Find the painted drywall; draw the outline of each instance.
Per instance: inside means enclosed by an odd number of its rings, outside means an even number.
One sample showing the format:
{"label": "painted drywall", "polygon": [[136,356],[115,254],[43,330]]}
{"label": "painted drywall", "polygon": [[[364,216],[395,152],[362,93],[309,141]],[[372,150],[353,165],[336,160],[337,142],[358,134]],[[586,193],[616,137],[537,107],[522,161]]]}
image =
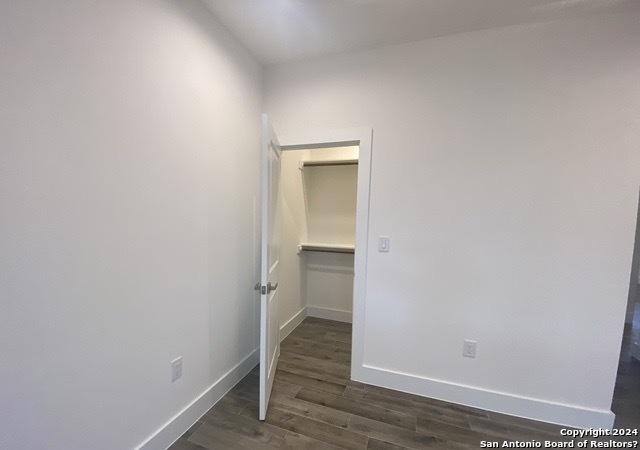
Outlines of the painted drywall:
{"label": "painted drywall", "polygon": [[302,175],[298,167],[298,162],[309,151],[303,150],[281,152],[280,198],[282,231],[281,238],[279,272],[279,299],[278,312],[281,330],[303,310],[302,317],[306,312],[305,283],[306,282],[304,260],[297,253],[297,247],[300,242],[307,234],[306,227],[304,193],[302,186]]}
{"label": "painted drywall", "polygon": [[306,299],[308,315],[317,317],[346,322],[351,322],[352,318],[353,304],[354,260],[353,254],[345,254],[306,252],[305,258],[306,266]]}
{"label": "painted drywall", "polygon": [[[364,367],[378,372],[380,383],[459,401],[537,418],[579,424],[611,423],[610,409],[626,307],[640,179],[640,58],[640,13],[630,13],[469,33],[353,54],[272,66],[266,71],[266,103],[278,133],[291,134],[301,130],[372,126],[373,144],[364,348]],[[477,359],[462,358],[463,339],[478,340]],[[377,236],[391,236],[391,252],[377,253]]]}
{"label": "painted drywall", "polygon": [[[75,0],[60,2],[26,0],[0,3],[0,212],[0,354],[0,449],[129,449],[140,444],[256,349],[256,240],[262,69],[213,19],[211,13],[196,0],[140,2],[124,1],[90,2]],[[171,384],[170,360],[183,355],[183,378]]]}
{"label": "painted drywall", "polygon": [[306,193],[307,241],[311,242],[345,244],[355,245],[355,223],[357,172],[357,166],[353,165],[343,166],[312,166],[304,169],[304,188]]}
{"label": "painted drywall", "polygon": [[355,234],[356,176],[355,166],[319,167],[308,167],[303,170],[299,169],[301,161],[313,160],[358,159],[358,146],[350,147],[320,148],[309,150],[287,150],[282,153],[281,196],[283,230],[280,260],[280,301],[279,312],[281,328],[285,329],[286,325],[302,310],[311,311],[313,315],[336,314],[347,320],[351,315],[353,300],[353,255],[310,252],[298,252],[297,247],[300,242],[315,242],[345,244],[354,244]]}

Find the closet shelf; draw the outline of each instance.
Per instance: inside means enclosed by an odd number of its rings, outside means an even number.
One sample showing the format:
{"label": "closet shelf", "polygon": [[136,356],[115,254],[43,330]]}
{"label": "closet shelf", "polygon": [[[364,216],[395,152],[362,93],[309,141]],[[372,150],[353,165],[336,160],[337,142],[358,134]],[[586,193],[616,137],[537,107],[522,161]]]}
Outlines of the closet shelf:
{"label": "closet shelf", "polygon": [[300,243],[297,250],[302,251],[327,252],[332,253],[346,253],[353,254],[355,251],[355,245],[343,244],[312,243]]}
{"label": "closet shelf", "polygon": [[301,162],[301,168],[308,167],[335,166],[354,165],[358,164],[358,159],[342,159],[340,160],[310,160]]}

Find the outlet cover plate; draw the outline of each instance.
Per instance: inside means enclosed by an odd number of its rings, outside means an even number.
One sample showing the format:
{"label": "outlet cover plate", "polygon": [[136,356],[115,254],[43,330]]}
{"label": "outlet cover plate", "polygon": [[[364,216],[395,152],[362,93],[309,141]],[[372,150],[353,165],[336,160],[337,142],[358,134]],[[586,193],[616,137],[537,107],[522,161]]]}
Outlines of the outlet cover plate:
{"label": "outlet cover plate", "polygon": [[471,340],[466,340],[464,341],[463,350],[463,356],[469,358],[474,358],[476,357],[477,345],[477,341]]}

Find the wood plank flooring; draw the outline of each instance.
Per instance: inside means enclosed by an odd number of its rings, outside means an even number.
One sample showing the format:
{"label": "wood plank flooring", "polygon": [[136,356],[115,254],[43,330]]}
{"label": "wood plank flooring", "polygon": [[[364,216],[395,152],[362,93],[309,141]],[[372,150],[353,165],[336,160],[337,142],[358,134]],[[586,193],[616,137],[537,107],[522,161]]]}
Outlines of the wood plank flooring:
{"label": "wood plank flooring", "polygon": [[355,382],[349,380],[351,325],[312,318],[308,318],[282,342],[281,353],[266,421],[258,422],[258,374],[257,367],[249,374],[172,446],[172,450],[254,449],[430,449],[453,450],[477,449],[481,440],[560,440],[558,426],[522,419],[425,398]]}
{"label": "wood plank flooring", "polygon": [[[615,426],[621,428],[640,428],[640,362],[631,356],[632,339],[640,340],[640,322],[638,319],[640,312],[636,312],[636,318],[633,325],[629,325],[625,327],[616,385],[613,399],[612,410],[616,415],[616,419]],[[640,310],[640,305],[635,307]]]}

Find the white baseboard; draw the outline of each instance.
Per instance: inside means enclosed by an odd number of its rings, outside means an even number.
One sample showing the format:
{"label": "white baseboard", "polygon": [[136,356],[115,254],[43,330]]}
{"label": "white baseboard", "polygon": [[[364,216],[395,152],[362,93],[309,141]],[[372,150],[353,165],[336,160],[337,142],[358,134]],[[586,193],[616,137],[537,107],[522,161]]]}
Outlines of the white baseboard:
{"label": "white baseboard", "polygon": [[283,325],[280,328],[280,341],[283,341],[295,328],[299,326],[307,315],[307,309],[308,308],[304,307]]}
{"label": "white baseboard", "polygon": [[341,322],[352,323],[352,311],[347,311],[328,308],[315,306],[307,306],[306,311],[307,316],[337,321]]}
{"label": "white baseboard", "polygon": [[168,448],[214,405],[258,364],[258,349],[256,349],[235,366],[223,375],[185,407],[136,447],[136,450],[164,450]]}
{"label": "white baseboard", "polygon": [[591,409],[573,405],[552,402],[484,389],[466,385],[462,385],[371,366],[363,365],[352,372],[352,379],[356,381],[454,403],[486,410],[530,419],[562,425],[583,428],[596,427],[611,428],[614,422],[615,414],[608,410]]}

